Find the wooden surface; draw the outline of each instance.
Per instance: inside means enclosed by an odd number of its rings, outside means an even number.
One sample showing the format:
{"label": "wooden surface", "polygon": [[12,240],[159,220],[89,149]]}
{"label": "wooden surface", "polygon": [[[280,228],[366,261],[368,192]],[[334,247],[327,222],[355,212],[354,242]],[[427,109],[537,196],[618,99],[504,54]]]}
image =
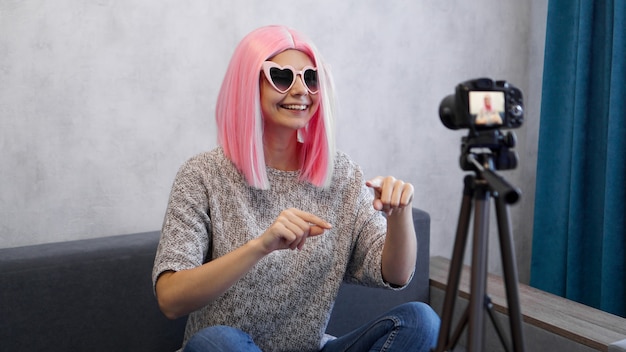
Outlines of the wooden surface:
{"label": "wooden surface", "polygon": [[[626,338],[626,319],[590,307],[519,283],[520,304],[524,322],[572,340],[600,351],[608,351],[608,345]],[[496,311],[506,314],[507,310],[506,294],[502,277],[489,273],[487,280],[487,293],[491,299]],[[450,261],[442,257],[432,257],[430,261],[430,286],[446,291],[447,281]],[[459,289],[459,296],[469,300],[470,267],[464,266]]]}

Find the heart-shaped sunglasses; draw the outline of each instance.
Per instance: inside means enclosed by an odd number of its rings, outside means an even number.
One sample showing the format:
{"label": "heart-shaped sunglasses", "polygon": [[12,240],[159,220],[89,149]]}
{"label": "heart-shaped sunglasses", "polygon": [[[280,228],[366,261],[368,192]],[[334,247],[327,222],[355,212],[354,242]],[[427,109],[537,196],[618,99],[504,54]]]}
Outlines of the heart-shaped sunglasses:
{"label": "heart-shaped sunglasses", "polygon": [[264,74],[274,89],[283,94],[290,90],[295,83],[297,75],[300,75],[303,83],[310,94],[315,94],[319,91],[319,87],[317,73],[317,69],[309,66],[304,67],[301,71],[296,71],[293,67],[288,65],[283,67],[272,61],[265,61],[262,66]]}

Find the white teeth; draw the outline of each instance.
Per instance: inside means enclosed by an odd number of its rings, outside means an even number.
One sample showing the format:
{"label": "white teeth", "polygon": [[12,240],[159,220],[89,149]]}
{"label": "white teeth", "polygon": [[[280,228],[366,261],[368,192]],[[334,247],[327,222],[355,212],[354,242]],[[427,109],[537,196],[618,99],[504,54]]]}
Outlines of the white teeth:
{"label": "white teeth", "polygon": [[283,108],[291,110],[301,110],[299,111],[305,110],[307,109],[307,105],[300,105],[293,104],[289,105],[283,105]]}

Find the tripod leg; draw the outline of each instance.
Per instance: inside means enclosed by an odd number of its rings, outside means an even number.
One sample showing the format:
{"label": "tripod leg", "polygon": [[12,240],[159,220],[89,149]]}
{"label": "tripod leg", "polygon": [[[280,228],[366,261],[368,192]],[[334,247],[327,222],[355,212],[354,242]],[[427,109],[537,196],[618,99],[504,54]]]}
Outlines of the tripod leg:
{"label": "tripod leg", "polygon": [[489,200],[490,194],[485,184],[476,186],[475,195],[476,207],[475,212],[473,250],[472,253],[472,267],[470,289],[470,317],[468,333],[468,352],[479,352],[483,351],[482,346],[484,335],[484,317],[485,313],[484,302],[486,291],[487,258],[488,244],[489,220]]}
{"label": "tripod leg", "polygon": [[489,317],[501,343],[507,352],[511,351],[505,339],[503,332],[503,330],[496,317],[493,311],[493,305],[491,299],[487,296],[485,299],[485,303]]}
{"label": "tripod leg", "polygon": [[454,310],[455,301],[458,293],[458,288],[462,270],[464,250],[465,250],[472,206],[472,198],[474,191],[474,177],[467,175],[464,180],[464,189],[456,235],[449,272],[442,313],[442,320],[437,345],[435,351],[440,352],[446,351],[448,348]]}
{"label": "tripod leg", "polygon": [[524,345],[522,327],[522,317],[519,300],[518,285],[518,275],[516,263],[515,252],[513,247],[512,232],[509,220],[509,214],[507,206],[504,199],[496,198],[496,213],[498,224],[500,245],[507,298],[511,331],[514,351],[519,352],[524,351]]}
{"label": "tripod leg", "polygon": [[461,336],[464,329],[467,325],[469,317],[469,307],[467,307],[464,311],[452,336],[449,345],[447,349],[449,351],[453,351],[455,347]]}

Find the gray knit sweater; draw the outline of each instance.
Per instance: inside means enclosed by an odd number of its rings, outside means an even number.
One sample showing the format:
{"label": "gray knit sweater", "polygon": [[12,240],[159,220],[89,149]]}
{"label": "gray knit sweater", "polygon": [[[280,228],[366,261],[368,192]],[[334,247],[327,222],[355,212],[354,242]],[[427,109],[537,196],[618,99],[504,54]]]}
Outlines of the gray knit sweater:
{"label": "gray knit sweater", "polygon": [[298,179],[300,173],[267,169],[271,189],[261,190],[250,187],[234,166],[225,156],[221,147],[196,156],[183,165],[177,175],[172,189],[152,274],[153,282],[166,270],[176,271],[193,268],[229,252],[258,236],[270,226],[282,210],[293,207],[312,213],[331,223],[334,227],[323,235],[309,238],[301,251],[283,250],[274,252],[265,257],[231,288],[204,308],[190,314],[186,328],[185,341],[202,328],[214,325],[226,325],[236,327],[250,334],[258,346],[265,351],[318,351],[340,285],[343,280],[368,286],[389,287],[381,277],[381,256],[386,228],[385,218],[372,207],[373,194],[365,185],[361,170],[346,154],[337,153],[332,183],[329,189],[319,188]]}

